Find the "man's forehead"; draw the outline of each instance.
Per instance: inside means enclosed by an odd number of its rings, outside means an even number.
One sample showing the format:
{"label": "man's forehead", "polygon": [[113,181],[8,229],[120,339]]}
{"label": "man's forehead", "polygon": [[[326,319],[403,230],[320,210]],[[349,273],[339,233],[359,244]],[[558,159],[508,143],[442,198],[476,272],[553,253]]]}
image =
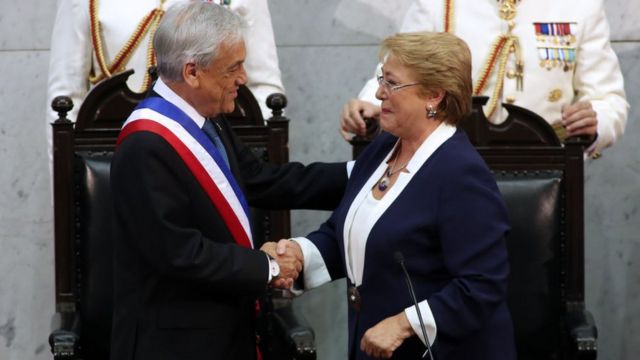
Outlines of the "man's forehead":
{"label": "man's forehead", "polygon": [[246,50],[244,40],[231,42],[227,41],[220,44],[218,50],[218,54],[217,59],[221,63],[229,64],[233,64],[239,62],[244,62],[246,55]]}

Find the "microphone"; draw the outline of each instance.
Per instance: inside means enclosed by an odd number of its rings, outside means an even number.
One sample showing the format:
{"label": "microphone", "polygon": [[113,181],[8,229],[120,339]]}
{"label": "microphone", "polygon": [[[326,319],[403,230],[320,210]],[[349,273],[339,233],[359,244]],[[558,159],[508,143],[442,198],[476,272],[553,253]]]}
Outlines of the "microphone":
{"label": "microphone", "polygon": [[396,251],[394,254],[394,259],[401,267],[404,273],[406,282],[417,313],[421,329],[422,334],[426,342],[427,349],[421,358],[426,358],[427,353],[429,354],[430,360],[434,360],[434,358],[430,347],[430,343],[420,310],[412,283],[408,272],[404,264],[404,257],[401,251]]}

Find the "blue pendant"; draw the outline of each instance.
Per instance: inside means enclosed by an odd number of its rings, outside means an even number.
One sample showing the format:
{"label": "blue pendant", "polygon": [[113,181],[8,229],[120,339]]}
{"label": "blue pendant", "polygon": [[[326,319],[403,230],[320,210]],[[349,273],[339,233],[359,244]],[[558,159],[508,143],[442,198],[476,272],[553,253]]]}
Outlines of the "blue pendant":
{"label": "blue pendant", "polygon": [[377,188],[382,192],[384,192],[388,187],[388,179],[385,175],[379,182]]}

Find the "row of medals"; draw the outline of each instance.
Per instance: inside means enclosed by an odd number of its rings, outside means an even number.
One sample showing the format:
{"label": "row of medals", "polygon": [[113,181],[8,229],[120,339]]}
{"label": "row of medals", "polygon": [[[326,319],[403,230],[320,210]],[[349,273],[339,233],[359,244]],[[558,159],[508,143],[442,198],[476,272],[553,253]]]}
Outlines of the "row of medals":
{"label": "row of medals", "polygon": [[[575,23],[535,23],[536,33],[536,38],[539,44],[538,50],[540,61],[540,66],[550,70],[553,68],[561,67],[563,71],[571,71],[575,66],[575,29],[574,31]],[[510,21],[514,19],[516,15],[516,9],[517,3],[521,0],[497,0],[501,2],[499,10],[500,17],[505,20]]]}
{"label": "row of medals", "polygon": [[[575,62],[575,47],[571,46],[575,43],[575,38],[573,28],[574,24],[535,23],[537,43],[544,45],[538,47],[540,59],[540,66],[549,69],[562,65],[564,72],[573,69]],[[516,13],[515,5],[515,0],[503,0],[500,7],[500,15],[502,19],[509,21],[513,19]],[[566,137],[566,130],[560,122],[556,122],[552,125],[558,137],[562,140]],[[550,101],[557,101],[561,96],[560,90],[556,89],[550,95]],[[556,35],[547,35],[551,31]]]}
{"label": "row of medals", "polygon": [[573,70],[575,66],[576,55],[575,42],[575,23],[535,23],[536,35],[538,43],[538,50],[540,61],[540,66],[551,70],[552,68],[561,67],[565,72]]}

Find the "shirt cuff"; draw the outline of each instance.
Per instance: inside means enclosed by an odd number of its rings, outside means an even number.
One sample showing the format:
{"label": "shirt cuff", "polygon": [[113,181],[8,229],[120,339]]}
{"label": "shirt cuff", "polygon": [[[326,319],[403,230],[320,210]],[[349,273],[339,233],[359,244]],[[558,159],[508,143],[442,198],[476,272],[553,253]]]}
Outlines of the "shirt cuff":
{"label": "shirt cuff", "polygon": [[[418,304],[426,330],[427,335],[429,339],[429,343],[431,347],[435,341],[437,333],[437,328],[434,317],[426,299]],[[415,306],[411,306],[405,309],[405,314],[410,323],[413,330],[423,343],[426,347],[426,341],[424,338],[421,325],[419,320]]]}
{"label": "shirt cuff", "polygon": [[296,238],[289,239],[296,242],[300,245],[302,251],[304,260],[303,269],[303,277],[305,290],[311,289],[332,281],[325,263],[319,250],[311,241],[303,237],[296,237]]}

